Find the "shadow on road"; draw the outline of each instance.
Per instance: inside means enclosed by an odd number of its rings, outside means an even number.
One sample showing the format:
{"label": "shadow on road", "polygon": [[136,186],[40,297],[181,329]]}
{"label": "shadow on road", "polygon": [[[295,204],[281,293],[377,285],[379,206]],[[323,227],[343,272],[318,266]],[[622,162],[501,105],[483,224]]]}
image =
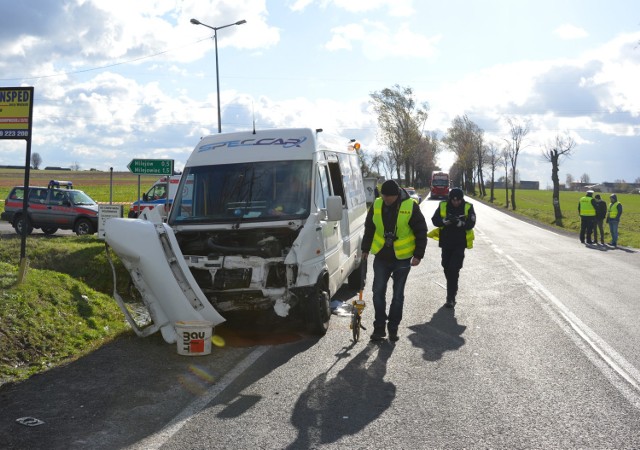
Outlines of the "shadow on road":
{"label": "shadow on road", "polygon": [[408,337],[414,346],[423,349],[423,356],[426,361],[436,361],[440,359],[445,352],[459,349],[466,343],[462,335],[467,327],[463,325],[459,325],[455,315],[455,310],[446,308],[443,305],[439,310],[435,312],[430,321],[424,324],[409,327],[414,333]]}
{"label": "shadow on road", "polygon": [[[298,430],[298,438],[286,448],[290,449],[317,448],[324,444],[335,442],[346,435],[355,435],[376,419],[390,406],[396,394],[396,386],[392,383],[383,381],[387,368],[387,362],[393,351],[395,345],[385,341],[379,344],[370,343],[333,377],[329,375],[330,369],[315,378],[299,398],[292,413],[291,422]],[[350,346],[336,356],[340,359],[349,355]]]}

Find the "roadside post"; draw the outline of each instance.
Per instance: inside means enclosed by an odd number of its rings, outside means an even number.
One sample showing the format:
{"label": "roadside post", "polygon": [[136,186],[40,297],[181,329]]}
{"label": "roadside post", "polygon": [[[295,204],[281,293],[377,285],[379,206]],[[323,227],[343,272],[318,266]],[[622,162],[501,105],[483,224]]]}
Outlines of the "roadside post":
{"label": "roadside post", "polygon": [[21,242],[20,259],[18,279],[19,285],[23,282],[27,266],[26,247],[26,241],[28,226],[28,191],[30,176],[31,154],[31,145],[34,87],[9,87],[5,88],[0,88],[0,139],[22,139],[26,140],[26,150],[24,180],[23,218],[24,224],[21,235]]}

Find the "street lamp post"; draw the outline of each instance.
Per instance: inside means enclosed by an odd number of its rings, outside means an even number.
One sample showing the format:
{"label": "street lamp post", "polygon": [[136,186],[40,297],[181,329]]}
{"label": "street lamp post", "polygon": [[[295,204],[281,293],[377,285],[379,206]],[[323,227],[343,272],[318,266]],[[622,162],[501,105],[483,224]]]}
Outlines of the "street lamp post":
{"label": "street lamp post", "polygon": [[246,23],[246,20],[241,20],[233,23],[218,27],[214,27],[201,22],[196,19],[192,18],[190,22],[195,25],[201,25],[214,30],[215,55],[216,65],[216,76],[217,98],[217,105],[218,127],[218,133],[222,133],[221,126],[221,117],[220,94],[219,72],[218,55],[217,31],[221,29],[236,25],[240,25]]}

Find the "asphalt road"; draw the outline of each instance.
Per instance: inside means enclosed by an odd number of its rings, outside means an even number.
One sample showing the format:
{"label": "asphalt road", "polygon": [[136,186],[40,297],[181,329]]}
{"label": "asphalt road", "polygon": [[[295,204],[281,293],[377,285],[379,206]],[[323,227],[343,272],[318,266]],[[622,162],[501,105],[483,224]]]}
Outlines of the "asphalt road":
{"label": "asphalt road", "polygon": [[[268,336],[226,333],[228,345],[202,357],[181,356],[158,336],[121,339],[80,360],[17,384],[0,387],[0,447],[15,449],[99,449],[292,448],[640,448],[640,336],[637,325],[640,258],[635,250],[582,246],[577,238],[548,231],[476,203],[478,218],[475,247],[467,253],[455,312],[443,307],[445,292],[437,245],[430,240],[425,261],[410,273],[406,290],[405,309],[398,343],[370,343],[366,337],[354,344],[350,338],[349,317],[333,316],[328,334],[322,339],[283,333]],[[370,332],[373,315],[369,278],[364,321]],[[23,416],[35,417],[45,423],[30,428],[15,421]],[[421,207],[429,219],[438,203],[425,201]],[[356,294],[343,289],[337,296],[346,301]]]}

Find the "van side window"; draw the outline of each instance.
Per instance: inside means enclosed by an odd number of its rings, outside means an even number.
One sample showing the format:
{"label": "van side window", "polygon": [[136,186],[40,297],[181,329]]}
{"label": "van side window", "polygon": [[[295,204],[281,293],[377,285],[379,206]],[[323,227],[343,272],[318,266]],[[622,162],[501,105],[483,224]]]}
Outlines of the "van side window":
{"label": "van side window", "polygon": [[316,183],[317,187],[316,192],[316,198],[315,200],[317,208],[322,209],[326,208],[326,198],[331,195],[329,184],[329,180],[326,166],[318,166],[317,179]]}
{"label": "van side window", "polygon": [[329,162],[328,165],[333,193],[341,197],[343,206],[346,205],[345,191],[343,185],[342,175],[339,164],[336,162]]}

